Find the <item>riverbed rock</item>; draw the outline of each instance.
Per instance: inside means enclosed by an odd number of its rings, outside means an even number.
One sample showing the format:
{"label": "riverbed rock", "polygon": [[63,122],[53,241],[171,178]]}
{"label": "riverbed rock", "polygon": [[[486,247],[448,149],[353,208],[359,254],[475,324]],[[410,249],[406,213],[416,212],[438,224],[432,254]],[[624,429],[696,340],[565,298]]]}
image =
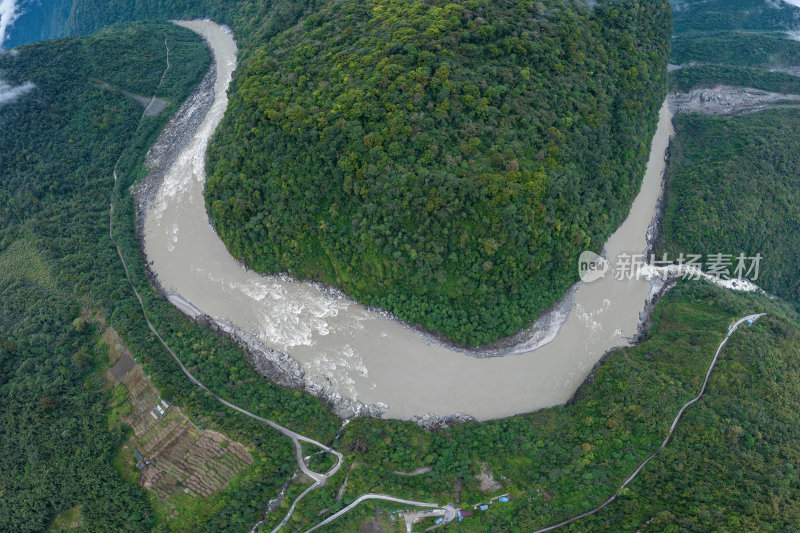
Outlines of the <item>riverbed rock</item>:
{"label": "riverbed rock", "polygon": [[732,115],[745,114],[778,107],[800,107],[800,95],[775,93],[751,88],[726,86],[721,85],[713,88],[699,88],[686,93],[671,92],[668,99],[670,108],[673,113],[691,113]]}

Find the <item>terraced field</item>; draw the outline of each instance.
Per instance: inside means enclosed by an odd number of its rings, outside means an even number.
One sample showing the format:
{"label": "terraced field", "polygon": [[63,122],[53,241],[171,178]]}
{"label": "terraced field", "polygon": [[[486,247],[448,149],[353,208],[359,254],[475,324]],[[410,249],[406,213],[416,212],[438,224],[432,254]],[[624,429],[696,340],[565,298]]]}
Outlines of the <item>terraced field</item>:
{"label": "terraced field", "polygon": [[236,475],[247,469],[253,462],[253,458],[245,447],[217,432],[204,429],[191,422],[180,409],[164,400],[136,362],[113,328],[107,328],[102,339],[108,346],[110,367],[103,375],[108,386],[114,386],[109,424],[124,423],[132,428],[132,435],[123,448],[119,461],[129,478],[136,478],[140,485],[154,494],[157,502],[168,519],[177,519],[182,510],[198,504],[196,500],[210,498],[228,486]]}

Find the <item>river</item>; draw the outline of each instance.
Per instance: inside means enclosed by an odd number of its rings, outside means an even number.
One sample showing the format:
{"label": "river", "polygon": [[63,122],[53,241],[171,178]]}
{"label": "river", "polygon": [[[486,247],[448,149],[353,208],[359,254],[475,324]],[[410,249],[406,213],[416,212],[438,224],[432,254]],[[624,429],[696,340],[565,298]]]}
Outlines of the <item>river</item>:
{"label": "river", "polygon": [[[521,340],[505,357],[477,358],[436,343],[382,313],[367,309],[341,294],[283,276],[262,276],[243,267],[231,257],[208,221],[203,197],[206,147],[227,106],[227,89],[236,66],[236,45],[231,34],[210,21],[180,22],[204,37],[213,50],[217,69],[213,106],[164,177],[143,221],[144,249],[148,263],[172,301],[190,316],[201,312],[252,334],[267,346],[291,356],[300,366],[311,389],[315,384],[363,404],[381,406],[385,417],[407,419],[428,415],[468,415],[480,420],[509,416],[567,402],[607,350],[627,345],[636,332],[652,286],[647,280],[616,281],[611,274],[596,282],[578,284],[566,299],[526,334],[520,335]],[[627,219],[606,243],[607,258],[624,253],[642,253],[647,247],[647,229],[654,217],[661,190],[666,151],[672,131],[670,110],[663,105],[643,182]]]}

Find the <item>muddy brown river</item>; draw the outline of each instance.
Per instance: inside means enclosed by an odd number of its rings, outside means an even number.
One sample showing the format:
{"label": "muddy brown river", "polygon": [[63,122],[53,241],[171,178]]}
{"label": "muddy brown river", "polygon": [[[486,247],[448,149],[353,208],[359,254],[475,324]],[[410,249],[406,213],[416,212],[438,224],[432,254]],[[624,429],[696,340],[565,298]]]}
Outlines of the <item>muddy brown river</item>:
{"label": "muddy brown river", "polygon": [[[614,347],[627,346],[636,332],[652,285],[647,281],[617,281],[610,275],[592,283],[577,285],[565,300],[532,329],[504,357],[478,358],[438,344],[385,315],[365,308],[342,294],[334,294],[315,285],[280,276],[263,276],[247,269],[232,258],[209,223],[203,196],[205,177],[204,159],[208,143],[227,107],[227,89],[236,65],[236,47],[232,34],[210,21],[180,22],[204,37],[214,52],[217,69],[213,106],[164,177],[144,219],[144,245],[147,259],[171,301],[190,316],[199,312],[248,332],[270,348],[287,354],[300,365],[308,386],[317,385],[363,404],[380,406],[386,417],[409,419],[418,416],[464,414],[480,419],[498,418],[564,403],[570,398],[605,352]],[[672,131],[671,116],[666,104],[662,109],[645,176],[627,219],[606,244],[608,258],[624,252],[641,253],[646,249],[646,235],[660,195],[665,154]]]}

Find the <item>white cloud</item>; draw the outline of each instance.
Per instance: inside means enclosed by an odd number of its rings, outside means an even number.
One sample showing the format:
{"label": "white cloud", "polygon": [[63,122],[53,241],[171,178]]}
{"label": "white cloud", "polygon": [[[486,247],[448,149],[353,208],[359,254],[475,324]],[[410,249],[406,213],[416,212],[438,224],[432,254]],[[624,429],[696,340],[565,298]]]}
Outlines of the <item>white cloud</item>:
{"label": "white cloud", "polygon": [[673,11],[675,12],[679,12],[686,8],[687,7],[684,0],[671,0],[671,6]]}
{"label": "white cloud", "polygon": [[0,106],[7,104],[13,103],[19,98],[35,89],[35,84],[29,81],[15,87],[0,79]]}
{"label": "white cloud", "polygon": [[17,8],[16,0],[0,0],[0,50],[6,38],[6,32],[20,14]]}

